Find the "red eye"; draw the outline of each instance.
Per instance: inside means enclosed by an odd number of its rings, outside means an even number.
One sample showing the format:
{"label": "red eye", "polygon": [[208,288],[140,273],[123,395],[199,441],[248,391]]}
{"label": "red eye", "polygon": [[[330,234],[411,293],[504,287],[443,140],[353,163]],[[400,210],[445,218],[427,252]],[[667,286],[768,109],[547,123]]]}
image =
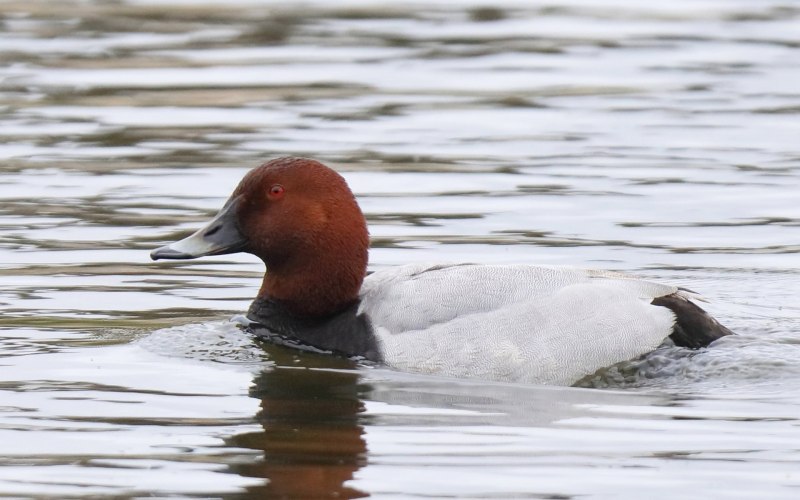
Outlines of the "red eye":
{"label": "red eye", "polygon": [[278,184],[277,184],[270,186],[269,193],[269,197],[272,199],[278,199],[282,197],[285,191],[285,189],[282,185]]}

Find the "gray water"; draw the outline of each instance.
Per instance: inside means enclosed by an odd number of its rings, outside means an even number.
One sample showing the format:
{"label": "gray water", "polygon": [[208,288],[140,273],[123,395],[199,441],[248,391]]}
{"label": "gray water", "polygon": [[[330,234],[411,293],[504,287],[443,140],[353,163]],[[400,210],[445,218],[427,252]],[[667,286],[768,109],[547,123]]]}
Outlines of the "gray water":
{"label": "gray water", "polygon": [[[800,494],[800,293],[800,2],[790,0],[631,2],[604,0],[389,3],[368,0],[344,2],[188,1],[55,2],[6,0],[0,4],[0,450],[0,498],[272,497],[489,498],[798,498]],[[371,223],[371,269],[422,261],[564,264],[620,270],[694,289],[711,300],[705,307],[738,334],[697,353],[666,346],[647,357],[604,370],[573,388],[541,387],[411,375],[258,343],[231,322],[257,292],[264,266],[250,256],[226,256],[190,262],[151,263],[148,250],[186,234],[216,212],[246,170],[276,155],[314,156],[343,172]]]}

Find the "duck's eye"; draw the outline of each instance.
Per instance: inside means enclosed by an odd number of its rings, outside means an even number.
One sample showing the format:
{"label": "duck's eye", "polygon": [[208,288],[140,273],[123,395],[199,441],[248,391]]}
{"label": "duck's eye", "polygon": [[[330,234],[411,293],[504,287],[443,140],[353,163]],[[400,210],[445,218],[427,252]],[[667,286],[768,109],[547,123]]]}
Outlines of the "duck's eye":
{"label": "duck's eye", "polygon": [[276,184],[271,186],[268,192],[269,197],[272,199],[277,199],[283,196],[285,189],[282,185],[278,184]]}

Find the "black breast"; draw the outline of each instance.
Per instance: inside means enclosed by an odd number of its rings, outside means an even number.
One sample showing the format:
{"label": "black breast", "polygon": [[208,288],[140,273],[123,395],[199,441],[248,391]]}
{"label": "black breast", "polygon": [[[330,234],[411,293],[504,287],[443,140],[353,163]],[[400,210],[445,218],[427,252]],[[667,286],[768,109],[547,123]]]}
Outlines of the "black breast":
{"label": "black breast", "polygon": [[257,323],[249,327],[257,336],[274,342],[302,347],[307,346],[349,357],[362,357],[373,362],[382,362],[382,357],[370,321],[364,314],[358,314],[358,302],[335,314],[320,318],[298,317],[290,314],[279,302],[258,298],[249,307],[247,318]]}

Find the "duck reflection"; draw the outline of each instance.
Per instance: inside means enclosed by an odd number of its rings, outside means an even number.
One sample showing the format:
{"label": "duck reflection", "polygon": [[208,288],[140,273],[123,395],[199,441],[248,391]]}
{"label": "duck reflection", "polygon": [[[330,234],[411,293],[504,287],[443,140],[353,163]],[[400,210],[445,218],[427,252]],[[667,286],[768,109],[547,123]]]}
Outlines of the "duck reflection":
{"label": "duck reflection", "polygon": [[[244,476],[265,478],[267,483],[248,489],[246,496],[250,498],[361,498],[369,495],[350,487],[346,484],[365,463],[367,449],[359,416],[365,408],[358,395],[364,391],[358,384],[359,375],[353,371],[354,364],[348,360],[325,356],[308,355],[276,346],[265,347],[277,366],[264,371],[255,377],[250,395],[261,400],[260,409],[256,417],[264,431],[238,435],[229,439],[229,445],[263,451],[263,461],[232,466],[235,472]],[[296,363],[300,356],[303,363]]]}

